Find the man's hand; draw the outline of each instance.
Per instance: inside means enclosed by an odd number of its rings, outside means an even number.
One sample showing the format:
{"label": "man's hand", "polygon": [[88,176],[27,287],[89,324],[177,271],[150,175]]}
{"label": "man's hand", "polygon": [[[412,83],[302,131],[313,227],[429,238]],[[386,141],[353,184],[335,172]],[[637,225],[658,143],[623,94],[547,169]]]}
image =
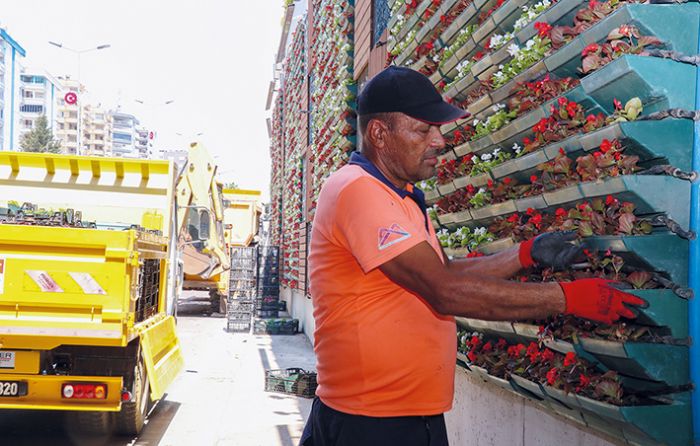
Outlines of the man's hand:
{"label": "man's hand", "polygon": [[576,239],[576,234],[570,230],[565,232],[556,232],[544,233],[534,238],[520,244],[519,259],[523,268],[527,268],[535,265],[542,267],[551,267],[555,270],[563,270],[575,262],[584,260],[583,249],[579,246],[569,243]]}
{"label": "man's hand", "polygon": [[571,282],[560,282],[559,284],[563,290],[566,302],[566,313],[604,323],[611,324],[621,317],[632,318],[637,316],[624,304],[637,305],[647,305],[645,301],[633,295],[625,293],[610,286],[615,281],[593,278],[591,279],[583,279]]}

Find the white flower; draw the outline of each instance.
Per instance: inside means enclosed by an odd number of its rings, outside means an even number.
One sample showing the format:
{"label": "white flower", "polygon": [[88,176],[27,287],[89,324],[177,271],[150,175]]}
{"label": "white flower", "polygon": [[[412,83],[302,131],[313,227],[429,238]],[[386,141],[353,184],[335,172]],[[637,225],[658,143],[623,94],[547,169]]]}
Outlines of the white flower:
{"label": "white flower", "polygon": [[502,103],[498,103],[500,104],[497,104],[498,109],[501,110],[506,108],[506,105]]}
{"label": "white flower", "polygon": [[480,122],[478,119],[474,119],[472,124],[475,128]]}
{"label": "white flower", "polygon": [[497,112],[500,110],[497,104],[496,104],[491,107],[492,111]]}
{"label": "white flower", "polygon": [[505,74],[501,71],[499,71],[494,74],[494,78],[499,81],[504,79],[505,78]]}
{"label": "white flower", "polygon": [[486,233],[487,232],[485,227],[480,227],[474,230],[474,235],[481,236],[485,235]]}
{"label": "white flower", "polygon": [[503,70],[504,69],[504,65],[502,64],[498,66],[499,70]]}
{"label": "white flower", "polygon": [[480,159],[483,161],[488,161],[492,159],[492,155],[490,154],[491,153],[481,154]]}
{"label": "white flower", "polygon": [[494,157],[499,156],[497,155],[501,152],[501,148],[495,148],[493,152],[492,153]]}
{"label": "white flower", "polygon": [[492,47],[496,47],[500,44],[502,43],[503,37],[504,36],[497,34],[495,34],[491,37],[490,42],[490,46]]}
{"label": "white flower", "polygon": [[435,54],[432,59],[434,61],[432,62],[438,63],[440,61],[440,57],[439,54]]}
{"label": "white flower", "polygon": [[526,49],[528,50],[533,49],[531,48],[535,46],[535,42],[534,39],[530,39],[532,40],[528,40],[528,42],[526,44]]}
{"label": "white flower", "polygon": [[522,152],[522,148],[518,147],[519,148],[515,149],[515,153],[518,154],[520,154]]}
{"label": "white flower", "polygon": [[521,146],[520,146],[516,143],[514,143],[512,147],[512,150],[516,151],[516,153],[520,153],[518,151],[522,149]]}
{"label": "white flower", "polygon": [[486,191],[483,187],[481,189],[480,187],[477,193],[478,194],[484,194]]}
{"label": "white flower", "polygon": [[507,51],[510,56],[513,57],[520,51],[520,47],[517,44],[513,43],[507,47]]}

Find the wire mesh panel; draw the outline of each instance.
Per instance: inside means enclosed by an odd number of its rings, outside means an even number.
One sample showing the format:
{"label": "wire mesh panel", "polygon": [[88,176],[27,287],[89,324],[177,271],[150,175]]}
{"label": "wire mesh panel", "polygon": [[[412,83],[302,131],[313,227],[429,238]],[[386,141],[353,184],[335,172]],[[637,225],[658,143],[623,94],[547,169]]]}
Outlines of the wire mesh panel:
{"label": "wire mesh panel", "polygon": [[159,259],[145,259],[139,267],[138,284],[138,291],[136,305],[136,322],[143,321],[156,314],[157,310],[160,283],[161,263]]}

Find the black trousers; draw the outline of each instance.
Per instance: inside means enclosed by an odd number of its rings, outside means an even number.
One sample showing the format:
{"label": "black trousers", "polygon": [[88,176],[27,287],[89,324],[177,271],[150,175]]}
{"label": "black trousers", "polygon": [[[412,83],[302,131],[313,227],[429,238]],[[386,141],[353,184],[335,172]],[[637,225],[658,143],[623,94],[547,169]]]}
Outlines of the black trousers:
{"label": "black trousers", "polygon": [[312,409],[300,441],[299,446],[448,446],[446,427],[443,415],[424,416],[388,417],[372,417],[348,414],[337,411],[325,405],[317,396],[313,402]]}

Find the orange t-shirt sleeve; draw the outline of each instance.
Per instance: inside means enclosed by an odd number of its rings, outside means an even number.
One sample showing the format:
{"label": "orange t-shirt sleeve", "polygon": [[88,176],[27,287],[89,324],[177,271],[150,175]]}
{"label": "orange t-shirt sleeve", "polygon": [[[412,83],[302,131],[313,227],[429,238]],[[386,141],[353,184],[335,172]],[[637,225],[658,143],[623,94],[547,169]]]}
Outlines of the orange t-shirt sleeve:
{"label": "orange t-shirt sleeve", "polygon": [[417,225],[407,212],[401,198],[378,184],[371,178],[361,177],[344,187],[337,198],[334,226],[335,234],[340,243],[351,252],[365,273],[367,273],[427,239],[427,234],[422,225]]}

